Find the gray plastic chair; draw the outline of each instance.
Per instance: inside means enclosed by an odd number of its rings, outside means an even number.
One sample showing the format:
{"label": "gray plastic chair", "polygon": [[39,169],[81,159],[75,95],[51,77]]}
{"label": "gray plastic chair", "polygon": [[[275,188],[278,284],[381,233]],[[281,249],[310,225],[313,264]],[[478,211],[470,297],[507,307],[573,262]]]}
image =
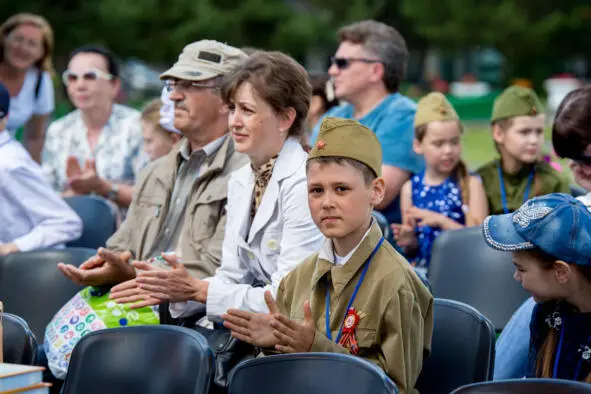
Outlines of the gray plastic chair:
{"label": "gray plastic chair", "polygon": [[588,193],[588,191],[581,187],[580,186],[571,184],[569,187],[570,189],[570,194],[574,197],[579,197],[584,195]]}
{"label": "gray plastic chair", "polygon": [[92,249],[76,248],[56,249],[17,253],[6,256],[0,258],[0,298],[4,303],[4,308],[6,312],[15,314],[23,318],[29,325],[40,344],[43,342],[46,326],[61,307],[77,293],[82,287],[74,284],[58,270],[57,263],[62,262],[78,266],[97,252]]}
{"label": "gray plastic chair", "polygon": [[3,313],[1,318],[2,322],[3,360],[6,363],[29,365],[34,365],[36,360],[37,348],[38,346],[34,335],[29,328],[28,324],[20,317],[16,315],[8,313]]}
{"label": "gray plastic chair", "polygon": [[512,315],[526,299],[530,296],[513,277],[515,269],[510,252],[503,252],[492,249],[485,242],[481,226],[443,232],[436,240],[433,247],[429,273],[429,279],[435,297],[455,300],[471,305],[491,320],[496,330],[501,331]]}
{"label": "gray plastic chair", "polygon": [[422,394],[447,394],[457,387],[471,383],[491,380],[493,375],[495,350],[494,352],[495,333],[492,323],[474,308],[460,302],[442,299],[434,299],[434,328],[431,353],[423,362],[423,368],[416,385],[417,390]]}
{"label": "gray plastic chair", "polygon": [[232,371],[229,382],[229,394],[302,394],[325,394],[329,393],[350,394],[370,393],[375,394],[393,394],[398,392],[394,383],[379,367],[359,357],[334,353],[296,353],[261,357],[246,361],[240,364]]}
{"label": "gray plastic chair", "polygon": [[510,380],[504,380],[467,385],[456,389],[450,394],[591,394],[591,384],[567,380],[551,379],[512,379]]}
{"label": "gray plastic chair", "polygon": [[96,249],[105,245],[107,240],[116,230],[117,220],[113,209],[105,199],[101,197],[89,195],[68,197],[64,199],[72,209],[76,212],[83,222],[83,231],[80,238],[76,240],[66,243],[68,247],[82,247]]}
{"label": "gray plastic chair", "polygon": [[213,353],[204,337],[195,331],[184,327],[153,325],[108,329],[94,332],[84,336],[74,348],[62,394],[163,394],[201,394],[208,393],[214,371]]}

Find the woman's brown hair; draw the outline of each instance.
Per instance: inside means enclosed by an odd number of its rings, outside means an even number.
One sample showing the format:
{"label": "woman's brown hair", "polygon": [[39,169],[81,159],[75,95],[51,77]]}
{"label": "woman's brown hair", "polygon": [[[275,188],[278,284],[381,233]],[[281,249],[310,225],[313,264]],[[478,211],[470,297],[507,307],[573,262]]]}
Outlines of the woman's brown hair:
{"label": "woman's brown hair", "polygon": [[0,27],[0,62],[4,62],[4,43],[8,35],[16,28],[21,25],[26,24],[32,25],[37,27],[42,31],[44,52],[42,57],[34,64],[39,70],[48,72],[50,75],[54,75],[55,71],[53,67],[51,55],[54,47],[54,36],[52,28],[46,19],[39,15],[28,13],[18,13],[7,19]]}
{"label": "woman's brown hair", "polygon": [[277,114],[291,107],[295,110],[296,115],[287,135],[299,137],[304,133],[304,124],[309,108],[312,91],[306,70],[292,58],[280,52],[255,51],[237,68],[224,77],[221,87],[222,99],[228,104],[232,103],[238,88],[244,83],[249,83],[259,96],[269,104]]}
{"label": "woman's brown hair", "polygon": [[568,93],[559,106],[553,123],[552,134],[552,140],[555,151],[561,157],[567,157],[573,159],[577,159],[583,156],[587,146],[591,144],[591,86],[587,86]]}
{"label": "woman's brown hair", "polygon": [[[470,196],[469,189],[469,177],[468,168],[464,161],[460,159],[458,163],[452,172],[452,177],[460,184],[462,203],[469,207],[469,200]],[[415,139],[421,143],[428,129],[428,123],[419,126],[415,128]],[[464,129],[462,123],[458,120],[456,121],[460,131],[460,134],[462,134]]]}
{"label": "woman's brown hair", "polygon": [[[536,377],[541,378],[553,378],[553,367],[554,365],[556,348],[558,343],[559,331],[555,327],[550,327],[547,335],[538,353],[535,368]],[[542,269],[547,270],[551,270],[558,259],[546,253],[539,249],[533,249],[535,250],[528,251],[539,263]],[[585,280],[591,283],[591,266],[571,265],[576,270],[583,276]],[[591,384],[591,373],[589,373],[583,381]]]}

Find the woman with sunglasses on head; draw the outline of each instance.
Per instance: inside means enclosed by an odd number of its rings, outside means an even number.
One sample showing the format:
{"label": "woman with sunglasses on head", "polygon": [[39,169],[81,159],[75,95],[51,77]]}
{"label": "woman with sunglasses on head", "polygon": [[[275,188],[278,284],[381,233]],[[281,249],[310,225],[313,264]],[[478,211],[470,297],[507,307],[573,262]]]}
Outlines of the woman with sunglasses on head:
{"label": "woman with sunglasses on head", "polygon": [[115,99],[120,89],[119,68],[116,58],[110,51],[100,47],[87,46],[75,50],[62,77],[69,98],[76,109],[64,117],[51,123],[48,130],[43,155],[43,169],[45,175],[56,191],[69,195],[96,194],[112,201],[121,208],[127,208],[131,201],[133,184],[138,172],[148,160],[143,151],[139,111],[115,103]]}
{"label": "woman with sunglasses on head", "polygon": [[9,92],[11,99],[7,128],[13,137],[17,130],[24,126],[23,135],[23,143],[35,161],[40,163],[45,133],[50,116],[54,109],[54,89],[51,77],[54,71],[52,64],[51,54],[53,47],[53,32],[48,22],[41,16],[25,13],[19,13],[8,18],[0,27],[0,83],[4,84]]}

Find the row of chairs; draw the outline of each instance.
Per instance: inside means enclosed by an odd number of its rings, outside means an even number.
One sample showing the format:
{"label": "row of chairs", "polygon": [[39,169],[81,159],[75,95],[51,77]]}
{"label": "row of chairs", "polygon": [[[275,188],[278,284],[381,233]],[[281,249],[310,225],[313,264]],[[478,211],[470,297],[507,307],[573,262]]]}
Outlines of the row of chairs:
{"label": "row of chairs", "polygon": [[[70,368],[63,387],[63,394],[83,393],[88,394],[110,393],[114,394],[209,393],[215,366],[212,351],[203,335],[187,328],[170,326],[139,326],[98,331],[83,337],[73,352]],[[459,325],[475,329],[468,338],[468,330],[443,337],[443,328],[438,326],[433,343],[433,356],[427,361],[417,384],[420,393],[485,394],[511,393],[530,394],[591,394],[591,385],[576,382],[545,379],[488,382],[492,370],[493,344],[492,325],[470,307],[453,301],[436,300],[436,325],[443,321],[446,328],[453,319],[459,319]],[[247,361],[237,366],[229,378],[229,394],[270,394],[280,392],[284,394],[337,392],[341,394],[351,393],[398,394],[396,386],[380,368],[358,357],[332,353],[306,353],[263,357]],[[34,337],[22,319],[6,313],[4,340],[6,344],[4,355],[7,362],[19,362],[12,358],[19,354],[25,359],[31,359],[35,348]],[[477,359],[473,360],[470,354],[462,354],[466,343],[471,343]],[[446,339],[451,339],[454,343],[442,346]]]}
{"label": "row of chairs", "polygon": [[[209,374],[213,368],[211,351],[202,337],[191,330],[168,326],[146,326],[106,330],[90,334],[84,337],[75,348],[65,386],[65,393],[82,392],[90,394],[102,392],[140,393],[178,392],[173,390],[159,391],[170,378],[183,388],[207,381],[193,374]],[[416,387],[424,394],[446,394],[458,387],[469,383],[487,381],[492,378],[494,357],[494,330],[490,322],[472,307],[455,301],[436,299],[434,308],[435,320],[431,355],[425,361]],[[275,381],[278,385],[288,379],[299,381],[303,375],[311,379],[319,370],[331,377],[330,382],[341,381],[344,386],[367,385],[368,378],[355,378],[355,382],[346,381],[345,377],[352,376],[345,366],[352,360],[338,359],[332,364],[318,361],[327,358],[311,354],[303,357],[310,361],[288,376],[272,372],[265,372],[270,391]],[[33,364],[37,345],[34,335],[21,317],[4,314],[8,328],[4,330],[5,358],[9,362]],[[279,364],[294,361],[271,358],[269,369],[280,368]],[[381,372],[373,383],[388,386],[386,375]],[[343,379],[335,379],[341,370]],[[353,358],[357,363],[355,368],[359,368],[359,358]],[[335,366],[341,364],[346,365],[339,369]],[[367,365],[363,369],[369,372]],[[285,367],[285,372],[292,369]]]}

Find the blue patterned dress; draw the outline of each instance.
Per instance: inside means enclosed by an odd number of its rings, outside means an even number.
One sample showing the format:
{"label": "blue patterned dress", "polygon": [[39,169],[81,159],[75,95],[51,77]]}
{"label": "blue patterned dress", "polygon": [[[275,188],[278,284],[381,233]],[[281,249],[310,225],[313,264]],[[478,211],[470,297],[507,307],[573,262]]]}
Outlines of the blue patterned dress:
{"label": "blue patterned dress", "polygon": [[[461,193],[461,189],[454,177],[450,177],[438,186],[425,185],[424,180],[425,171],[412,176],[411,180],[412,196],[412,205],[418,208],[430,210],[444,215],[461,224],[465,224],[465,216],[463,208]],[[415,232],[418,242],[418,249],[416,254],[411,261],[413,265],[422,270],[427,271],[429,267],[431,256],[431,250],[436,237],[441,233],[441,229],[428,226],[416,226]]]}

